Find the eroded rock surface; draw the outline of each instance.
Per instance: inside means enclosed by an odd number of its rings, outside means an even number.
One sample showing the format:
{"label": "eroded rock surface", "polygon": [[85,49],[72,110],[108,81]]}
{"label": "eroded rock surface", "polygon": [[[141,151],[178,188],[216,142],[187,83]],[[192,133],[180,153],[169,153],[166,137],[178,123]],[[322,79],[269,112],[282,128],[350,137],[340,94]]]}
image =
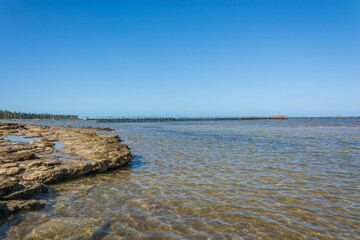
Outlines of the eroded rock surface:
{"label": "eroded rock surface", "polygon": [[35,209],[40,208],[45,205],[44,201],[35,199],[37,194],[47,192],[48,188],[45,184],[54,183],[66,179],[77,178],[86,174],[100,172],[124,166],[132,159],[131,152],[127,145],[120,143],[120,139],[117,135],[96,133],[99,131],[110,131],[113,129],[105,128],[79,128],[67,126],[49,126],[27,125],[12,123],[0,123],[0,216],[5,216],[11,213],[23,210]]}

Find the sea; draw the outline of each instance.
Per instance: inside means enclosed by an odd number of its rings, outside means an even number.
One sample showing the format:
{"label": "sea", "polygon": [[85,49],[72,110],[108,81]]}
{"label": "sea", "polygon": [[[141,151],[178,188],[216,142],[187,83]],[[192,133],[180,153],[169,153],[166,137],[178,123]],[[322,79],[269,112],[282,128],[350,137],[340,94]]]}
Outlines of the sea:
{"label": "sea", "polygon": [[53,190],[46,197],[49,203],[46,207],[39,211],[23,212],[2,221],[0,227],[0,238],[9,239],[360,239],[360,118],[350,117],[346,118],[290,118],[286,120],[257,120],[182,122],[112,123],[98,124],[92,120],[22,121],[33,124],[109,127],[116,129],[110,134],[118,134],[124,143],[130,147],[134,158],[127,167],[56,184],[51,186]]}

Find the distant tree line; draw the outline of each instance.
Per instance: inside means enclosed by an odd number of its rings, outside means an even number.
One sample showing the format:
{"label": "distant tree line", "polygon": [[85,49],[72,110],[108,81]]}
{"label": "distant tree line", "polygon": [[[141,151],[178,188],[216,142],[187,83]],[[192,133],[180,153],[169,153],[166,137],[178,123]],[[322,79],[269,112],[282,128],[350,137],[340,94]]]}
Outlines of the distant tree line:
{"label": "distant tree line", "polygon": [[66,115],[54,114],[44,113],[40,114],[36,113],[30,113],[16,112],[12,112],[5,110],[0,110],[0,119],[78,119],[78,116],[76,115]]}

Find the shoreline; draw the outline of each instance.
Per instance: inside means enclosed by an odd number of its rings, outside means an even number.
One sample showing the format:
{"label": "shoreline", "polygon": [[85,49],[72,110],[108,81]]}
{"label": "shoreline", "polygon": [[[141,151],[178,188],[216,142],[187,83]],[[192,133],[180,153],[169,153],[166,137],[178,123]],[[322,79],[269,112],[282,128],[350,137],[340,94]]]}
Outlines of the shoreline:
{"label": "shoreline", "polygon": [[60,126],[31,125],[27,124],[6,123],[0,122],[0,218],[24,210],[33,210],[40,209],[46,205],[46,201],[39,198],[39,194],[47,193],[49,190],[48,184],[56,183],[65,180],[78,178],[91,173],[98,173],[113,169],[122,167],[128,164],[132,159],[131,151],[127,145],[121,144],[121,140],[118,135],[112,134],[103,134],[97,132],[113,131],[113,129],[107,128],[103,128]]}

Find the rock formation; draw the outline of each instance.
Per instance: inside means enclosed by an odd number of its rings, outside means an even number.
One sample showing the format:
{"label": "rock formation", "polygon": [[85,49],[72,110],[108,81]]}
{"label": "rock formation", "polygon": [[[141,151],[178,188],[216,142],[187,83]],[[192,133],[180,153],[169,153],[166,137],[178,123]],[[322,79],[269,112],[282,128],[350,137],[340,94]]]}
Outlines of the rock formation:
{"label": "rock formation", "polygon": [[49,126],[27,125],[12,123],[0,123],[0,217],[22,210],[26,210],[35,209],[43,207],[46,203],[45,201],[36,199],[37,194],[48,192],[48,184],[54,183],[66,179],[77,178],[86,174],[93,173],[102,172],[107,170],[121,167],[127,164],[132,158],[130,150],[127,145],[120,143],[120,139],[117,135],[97,133],[100,131],[110,131],[113,129],[105,128],[93,128],[91,127],[79,128],[67,126]]}

